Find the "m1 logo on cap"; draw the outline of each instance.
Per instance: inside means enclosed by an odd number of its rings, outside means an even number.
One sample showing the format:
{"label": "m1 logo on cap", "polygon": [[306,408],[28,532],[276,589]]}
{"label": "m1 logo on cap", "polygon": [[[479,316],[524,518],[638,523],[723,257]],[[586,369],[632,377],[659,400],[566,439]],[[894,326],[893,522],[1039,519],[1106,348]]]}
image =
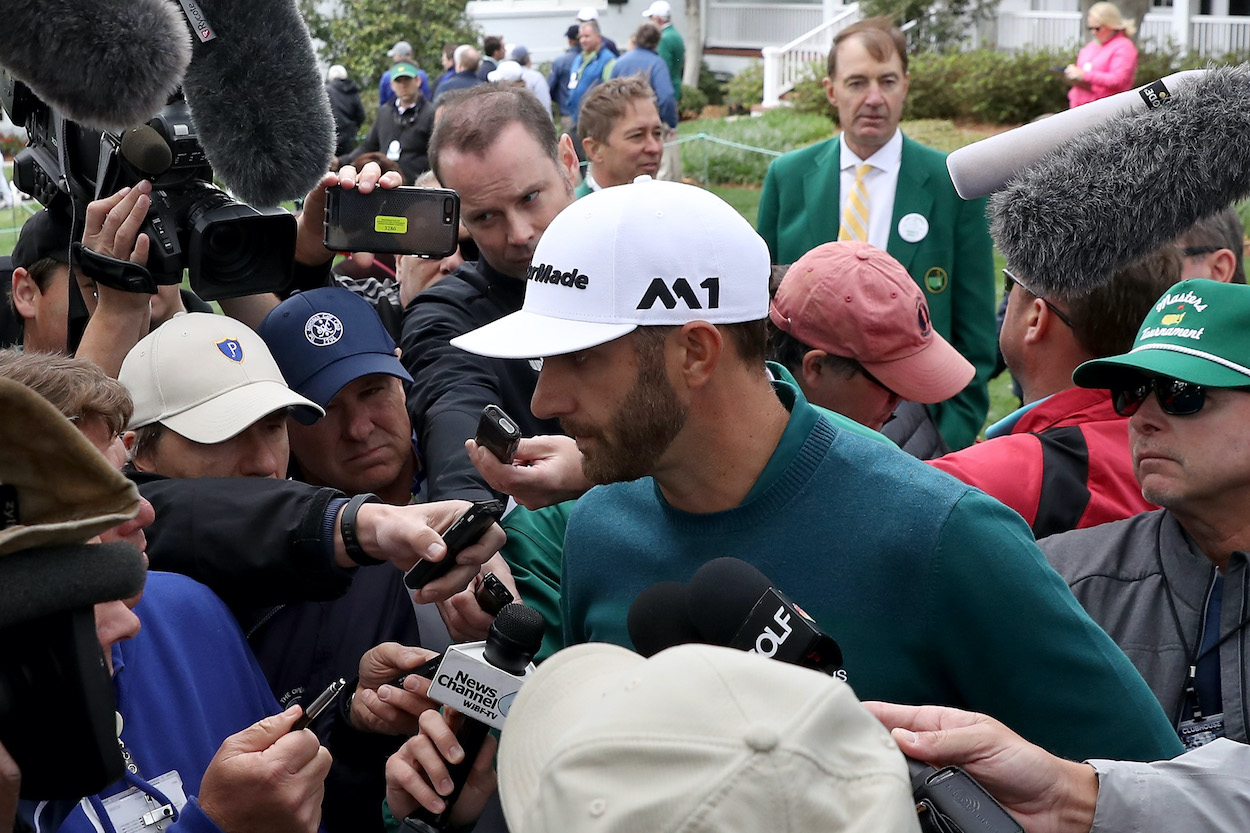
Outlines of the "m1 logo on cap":
{"label": "m1 logo on cap", "polygon": [[218,350],[228,359],[237,363],[241,363],[243,359],[243,349],[240,343],[234,339],[225,339],[216,343]]}
{"label": "m1 logo on cap", "polygon": [[[691,310],[704,309],[693,289],[685,278],[679,278],[673,281],[671,288],[663,279],[657,277],[652,280],[636,308],[638,310],[650,310],[658,299],[667,310],[675,309],[679,298]],[[719,278],[709,277],[697,285],[706,291],[707,296],[706,309],[715,309],[719,307]]]}
{"label": "m1 logo on cap", "polygon": [[317,312],[306,321],[304,328],[304,334],[307,340],[315,346],[322,347],[332,345],[340,340],[344,332],[344,328],[340,320],[335,315],[325,312]]}

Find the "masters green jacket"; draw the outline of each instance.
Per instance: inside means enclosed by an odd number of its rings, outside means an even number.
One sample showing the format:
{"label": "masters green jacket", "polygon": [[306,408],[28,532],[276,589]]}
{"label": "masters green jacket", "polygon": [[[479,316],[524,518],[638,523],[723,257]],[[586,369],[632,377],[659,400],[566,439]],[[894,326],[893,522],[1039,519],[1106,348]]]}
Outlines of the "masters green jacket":
{"label": "masters green jacket", "polygon": [[[995,292],[992,247],[987,225],[985,200],[963,201],[956,193],[946,169],[946,155],[904,137],[893,213],[887,251],[907,269],[925,293],[934,327],[976,367],[976,375],[965,391],[932,409],[939,429],[952,451],[972,444],[988,412],[988,380],[996,361]],[[757,229],[768,245],[774,264],[790,264],[818,245],[836,240],[839,226],[840,142],[837,137],[781,156],[772,163],[766,175],[758,211]],[[904,235],[900,235],[900,221],[906,218]]]}

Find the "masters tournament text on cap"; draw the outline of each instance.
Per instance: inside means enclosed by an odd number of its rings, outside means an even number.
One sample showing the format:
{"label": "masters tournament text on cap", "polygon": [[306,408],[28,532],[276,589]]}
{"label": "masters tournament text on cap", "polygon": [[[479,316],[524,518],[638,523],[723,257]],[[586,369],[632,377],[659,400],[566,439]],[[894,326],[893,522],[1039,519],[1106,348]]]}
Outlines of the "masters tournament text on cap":
{"label": "masters tournament text on cap", "polygon": [[886,729],[862,707],[847,684],[824,674],[729,648],[683,644],[646,659],[619,646],[590,643],[564,649],[545,661],[519,691],[502,733],[499,754],[499,791],[509,829],[516,833],[587,831],[602,833],[916,833],[919,828],[905,761]]}
{"label": "masters tournament text on cap", "polygon": [[320,406],[290,390],[263,340],[247,326],[229,317],[207,313],[188,313],[174,317],[138,342],[125,357],[118,379],[130,392],[136,407],[128,427],[134,429],[158,422],[193,442],[212,444],[228,440],[271,412],[290,407],[314,418],[325,415]]}
{"label": "masters tournament text on cap", "polygon": [[1205,279],[1191,279],[1180,282],[1167,291],[1150,310],[1129,353],[1085,362],[1074,371],[1073,379],[1078,386],[1089,388],[1107,388],[1118,381],[1141,375],[1166,377],[1209,387],[1250,387],[1250,285],[1227,284]]}
{"label": "masters tournament text on cap", "polygon": [[641,325],[682,325],[695,320],[724,324],[761,320],[768,315],[769,252],[764,241],[737,211],[712,193],[694,186],[639,177],[634,183],[603,189],[574,202],[555,217],[538,243],[528,273],[523,309],[452,340],[451,344],[472,353],[499,358],[536,358],[576,352],[622,337]]}
{"label": "masters tournament text on cap", "polygon": [[396,345],[370,304],[352,291],[335,287],[325,287],[297,293],[281,303],[266,316],[258,332],[269,348],[284,378],[293,390],[325,408],[343,387],[360,377],[375,374],[391,375],[406,382],[413,381],[395,354]]}
{"label": "masters tournament text on cap", "polygon": [[790,267],[777,290],[770,309],[770,318],[777,327],[808,346],[857,361],[886,387],[906,400],[923,403],[939,403],[961,392],[975,375],[975,368],[933,328],[925,296],[903,266],[889,254],[865,242],[848,241],[822,244],[804,255]]}

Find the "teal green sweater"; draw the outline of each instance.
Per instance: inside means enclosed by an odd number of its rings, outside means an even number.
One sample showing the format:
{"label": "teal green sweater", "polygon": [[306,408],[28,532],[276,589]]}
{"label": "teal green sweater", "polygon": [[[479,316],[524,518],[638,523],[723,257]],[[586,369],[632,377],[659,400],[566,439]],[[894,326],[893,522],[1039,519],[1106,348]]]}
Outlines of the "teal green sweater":
{"label": "teal green sweater", "polygon": [[848,681],[860,698],[955,706],[988,713],[1052,752],[1065,757],[1155,760],[1180,753],[1179,740],[1148,687],[1115,643],[1084,613],[1062,580],[1046,563],[1021,517],[988,496],[904,454],[830,425],[791,386],[776,386],[792,416],[776,451],[742,505],[724,512],[694,515],[669,507],[652,478],[594,488],[579,500],[567,524],[561,584],[561,606],[565,643],[603,641],[630,646],[625,617],[634,597],[657,581],[687,581],[701,564],[716,556],[733,556],[754,564],[837,640],[843,650]]}

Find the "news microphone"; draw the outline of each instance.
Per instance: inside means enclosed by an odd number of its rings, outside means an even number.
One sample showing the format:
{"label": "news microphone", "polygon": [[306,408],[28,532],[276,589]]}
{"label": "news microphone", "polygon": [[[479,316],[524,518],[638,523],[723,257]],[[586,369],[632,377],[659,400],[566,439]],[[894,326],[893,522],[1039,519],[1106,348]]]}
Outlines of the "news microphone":
{"label": "news microphone", "polygon": [[630,607],[627,616],[627,629],[636,652],[645,657],[650,657],[667,648],[682,644],[707,642],[690,618],[687,608],[687,585],[681,582],[665,581],[652,585],[640,593]]}
{"label": "news microphone", "polygon": [[511,603],[502,608],[492,623],[486,641],[449,646],[433,676],[426,696],[461,713],[466,718],[456,737],[465,755],[459,764],[448,764],[448,773],[454,785],[452,793],[444,798],[446,808],[440,813],[434,813],[420,806],[402,822],[402,829],[424,833],[448,830],[451,811],[459,797],[490,728],[502,729],[507,714],[522,683],[534,672],[533,657],[541,647],[544,630],[542,615],[521,603]]}
{"label": "news microphone", "polygon": [[1170,105],[1109,121],[1075,138],[1026,171],[1005,190],[991,198],[992,233],[1010,265],[1036,294],[1070,299],[1102,284],[1117,270],[1170,242],[1200,219],[1221,210],[1250,192],[1250,66],[1213,68],[1172,97]]}
{"label": "news microphone", "polygon": [[841,670],[843,660],[842,651],[834,639],[797,605],[773,586],[771,580],[755,567],[739,559],[722,556],[707,562],[696,571],[687,588],[687,609],[691,620],[709,643],[739,649],[831,674]]}
{"label": "news microphone", "polygon": [[28,85],[38,97],[74,121],[92,128],[121,131],[146,121],[164,106],[171,93],[178,88],[191,59],[190,33],[177,4],[166,0],[42,0],[41,2],[5,2],[0,30],[0,64],[19,80]]}
{"label": "news microphone", "polygon": [[1109,96],[987,138],[953,151],[947,158],[947,167],[957,193],[966,200],[984,197],[1001,189],[1016,176],[1064,143],[1094,127],[1135,112],[1147,111],[1159,106],[1205,74],[1206,70],[1189,70],[1176,73],[1136,89]]}
{"label": "news microphone", "polygon": [[146,578],[146,562],[140,552],[130,543],[118,541],[108,543],[59,546],[24,550],[0,557],[0,628],[60,612],[90,607],[101,602],[130,598],[141,593]]}
{"label": "news microphone", "polygon": [[216,175],[241,199],[258,208],[304,197],[327,171],[336,138],[328,98],[319,74],[310,36],[295,0],[199,0],[200,15],[193,20],[192,60],[182,85],[201,144]]}

